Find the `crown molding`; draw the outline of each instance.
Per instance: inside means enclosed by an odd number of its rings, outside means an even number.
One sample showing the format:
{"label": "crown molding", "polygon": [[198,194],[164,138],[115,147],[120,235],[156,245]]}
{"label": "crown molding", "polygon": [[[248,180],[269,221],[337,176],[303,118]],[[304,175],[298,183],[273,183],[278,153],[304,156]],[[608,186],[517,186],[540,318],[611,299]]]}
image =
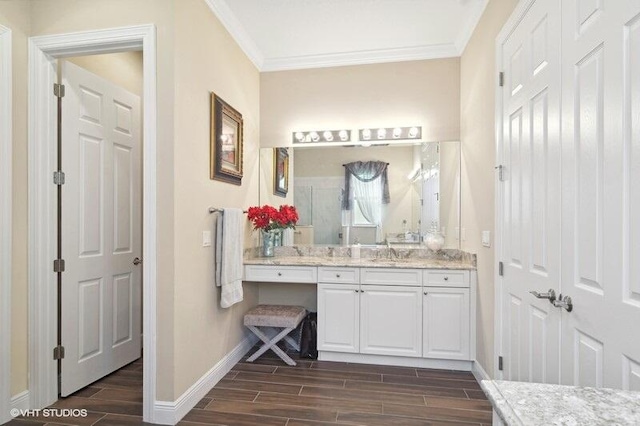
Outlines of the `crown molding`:
{"label": "crown molding", "polygon": [[262,72],[317,68],[395,62],[447,58],[460,56],[454,43],[443,44],[411,47],[405,48],[358,51],[331,54],[309,55],[265,59],[261,70]]}
{"label": "crown molding", "polygon": [[214,14],[220,21],[233,38],[238,44],[241,49],[256,67],[261,72],[264,60],[264,56],[254,41],[250,36],[225,2],[221,0],[204,0]]}
{"label": "crown molding", "polygon": [[456,47],[458,52],[458,56],[462,55],[476,28],[490,0],[483,0],[482,4],[479,8],[478,12],[469,20],[469,25],[463,27],[455,42]]}

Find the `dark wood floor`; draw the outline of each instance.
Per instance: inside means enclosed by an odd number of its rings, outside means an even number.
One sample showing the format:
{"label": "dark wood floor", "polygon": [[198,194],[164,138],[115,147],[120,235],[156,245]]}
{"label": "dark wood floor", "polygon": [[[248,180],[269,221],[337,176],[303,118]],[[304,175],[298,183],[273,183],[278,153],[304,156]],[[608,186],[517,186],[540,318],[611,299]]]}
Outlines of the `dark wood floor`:
{"label": "dark wood floor", "polygon": [[[299,360],[297,367],[288,367],[270,352],[253,363],[241,362],[222,380],[188,413],[180,424],[185,426],[220,425],[248,426],[263,425],[295,426],[350,425],[395,426],[450,425],[454,424],[471,425],[491,425],[491,406],[472,375],[464,372],[351,364],[304,360]],[[142,425],[142,362],[137,361],[128,366],[57,403],[52,407],[88,409],[87,418],[55,419],[16,419],[9,424],[18,426],[71,424],[76,425]]]}

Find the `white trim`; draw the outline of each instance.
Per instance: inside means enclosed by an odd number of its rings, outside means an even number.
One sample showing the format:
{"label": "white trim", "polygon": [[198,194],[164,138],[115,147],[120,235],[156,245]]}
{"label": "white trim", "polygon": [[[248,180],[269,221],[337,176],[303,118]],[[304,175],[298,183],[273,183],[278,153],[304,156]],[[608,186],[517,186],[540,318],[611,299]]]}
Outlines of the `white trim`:
{"label": "white trim", "polygon": [[[502,295],[504,287],[503,279],[499,274],[499,269],[498,265],[501,260],[501,256],[503,244],[503,222],[502,213],[504,208],[503,201],[503,187],[499,178],[499,174],[495,173],[494,181],[495,189],[495,222],[494,291],[494,368],[494,379],[499,380],[504,378],[503,372],[498,369],[498,357],[502,355],[503,303]],[[522,20],[527,12],[536,0],[520,0],[498,35],[495,44],[495,75],[497,80],[499,72],[505,71],[502,62],[503,44]],[[496,82],[495,95],[495,111],[496,165],[502,164],[503,130],[503,103],[502,99],[503,89]]]}
{"label": "white trim", "polygon": [[25,391],[13,396],[10,401],[10,409],[27,410],[30,408],[29,405],[30,398],[29,391],[25,389]]}
{"label": "white trim", "polygon": [[11,30],[0,25],[0,94],[3,94],[0,98],[0,424],[10,419],[8,409],[10,404],[11,374],[11,294],[12,272],[12,35]]}
{"label": "white trim", "polygon": [[264,56],[251,36],[250,36],[224,0],[205,0],[205,2],[214,14],[230,34],[243,51],[260,72],[264,62]]}
{"label": "white trim", "polygon": [[481,364],[476,360],[473,364],[472,369],[471,371],[477,381],[480,382],[483,380],[491,380],[490,376],[488,374]]}
{"label": "white trim", "polygon": [[55,156],[55,105],[52,87],[57,78],[55,62],[56,58],[93,53],[105,53],[130,50],[143,50],[143,97],[144,101],[143,118],[143,257],[145,261],[143,271],[143,328],[145,355],[143,378],[143,416],[145,421],[152,422],[156,390],[156,232],[157,225],[156,184],[156,153],[157,117],[156,72],[156,27],[151,24],[145,25],[29,38],[29,251],[29,362],[30,372],[29,387],[32,408],[42,408],[57,400],[57,368],[52,356],[56,332],[56,295],[55,274],[51,271],[54,257],[55,203],[52,179]]}
{"label": "white trim", "polygon": [[258,340],[254,335],[247,335],[233,350],[226,355],[212,368],[199,379],[176,400],[172,402],[166,401],[156,401],[154,408],[154,415],[155,423],[159,424],[174,425],[178,423],[243,357],[253,346]]}
{"label": "white trim", "polygon": [[445,369],[450,370],[471,371],[473,361],[456,360],[436,359],[413,357],[407,357],[383,355],[378,355],[321,351],[318,355],[318,360],[323,361],[344,362],[360,364],[395,366],[421,368]]}
{"label": "white trim", "polygon": [[455,45],[458,51],[460,56],[464,53],[464,51],[480,20],[490,0],[482,0],[482,4],[478,8],[476,14],[472,15],[467,24],[468,25],[463,26],[462,30],[459,34],[455,42]]}
{"label": "white trim", "polygon": [[270,58],[265,59],[262,66],[259,70],[263,72],[300,69],[331,67],[380,63],[410,61],[456,57],[461,56],[454,42],[453,43],[439,44],[403,48],[356,51],[341,53],[297,56],[292,57]]}

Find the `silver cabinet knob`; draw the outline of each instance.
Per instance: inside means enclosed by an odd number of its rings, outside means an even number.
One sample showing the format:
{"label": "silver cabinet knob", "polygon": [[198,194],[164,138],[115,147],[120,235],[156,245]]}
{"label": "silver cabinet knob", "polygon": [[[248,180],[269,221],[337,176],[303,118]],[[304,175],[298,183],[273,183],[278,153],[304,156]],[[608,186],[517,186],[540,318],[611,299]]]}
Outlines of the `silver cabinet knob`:
{"label": "silver cabinet knob", "polygon": [[139,258],[139,257],[137,257],[135,258],[134,259],[132,263],[135,265],[138,265],[142,263],[142,259]]}
{"label": "silver cabinet knob", "polygon": [[547,293],[540,293],[536,291],[530,291],[530,294],[539,299],[548,299],[552,304],[556,299],[556,294],[554,290],[553,289],[549,289]]}
{"label": "silver cabinet knob", "polygon": [[336,274],[336,277],[339,278],[340,278],[341,275],[340,274]]}
{"label": "silver cabinet knob", "polygon": [[281,274],[283,273],[279,272],[277,274],[279,277],[283,275]]}
{"label": "silver cabinet knob", "polygon": [[448,275],[447,277],[446,275],[444,278],[444,281],[448,281],[449,279]]}

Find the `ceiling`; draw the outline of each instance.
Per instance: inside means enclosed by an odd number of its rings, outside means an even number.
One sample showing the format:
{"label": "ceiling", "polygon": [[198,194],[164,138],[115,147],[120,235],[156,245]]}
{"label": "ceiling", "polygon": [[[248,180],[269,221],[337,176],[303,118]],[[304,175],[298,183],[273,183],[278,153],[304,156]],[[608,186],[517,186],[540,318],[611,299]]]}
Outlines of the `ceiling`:
{"label": "ceiling", "polygon": [[429,59],[460,56],[466,45],[486,5],[489,0],[204,0],[260,71],[269,71]]}

